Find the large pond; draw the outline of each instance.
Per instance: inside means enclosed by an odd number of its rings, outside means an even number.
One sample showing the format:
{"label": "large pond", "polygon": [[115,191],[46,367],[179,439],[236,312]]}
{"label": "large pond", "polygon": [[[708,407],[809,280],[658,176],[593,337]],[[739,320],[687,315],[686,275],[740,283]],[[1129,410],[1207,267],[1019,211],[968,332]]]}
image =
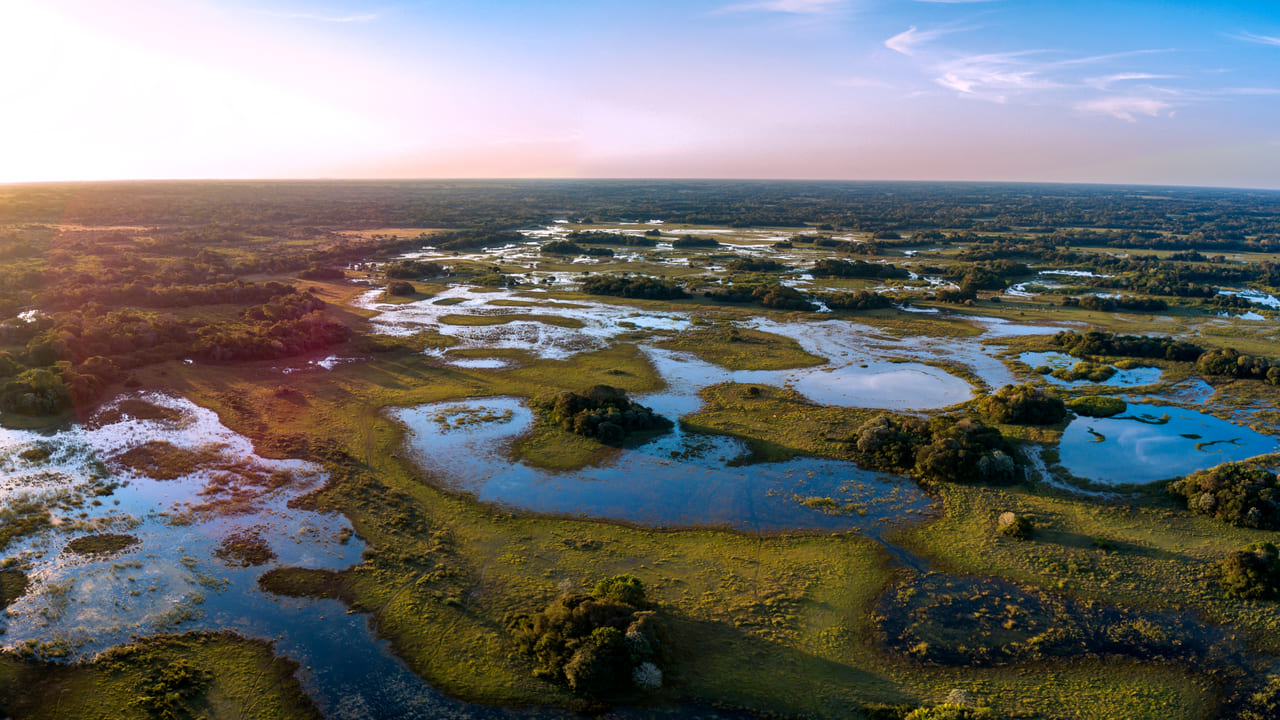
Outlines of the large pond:
{"label": "large pond", "polygon": [[1195,410],[1131,402],[1124,414],[1110,418],[1075,418],[1063,432],[1059,450],[1060,464],[1074,475],[1105,484],[1142,484],[1180,476],[1225,462],[1236,461],[1280,450],[1280,440]]}
{"label": "large pond", "polygon": [[[747,455],[750,449],[738,440],[675,430],[637,447],[621,450],[602,464],[570,472],[552,472],[511,460],[510,444],[533,425],[533,412],[515,398],[488,398],[461,403],[447,402],[393,411],[392,415],[410,429],[409,443],[416,461],[441,483],[474,493],[480,501],[537,512],[606,518],[656,526],[725,526],[745,531],[764,533],[798,529],[829,530],[861,529],[873,533],[886,524],[912,519],[931,504],[915,485],[903,479],[865,471],[848,462],[803,458],[777,463],[737,465],[733,462]],[[636,398],[672,420],[696,410],[700,402],[696,391],[709,384],[729,380],[753,382],[752,378],[775,380],[774,373],[729,372],[679,353],[649,349],[651,360],[670,384],[667,391]],[[874,384],[861,389],[866,399],[881,397],[882,389]],[[832,391],[859,397],[858,389],[845,387]]]}

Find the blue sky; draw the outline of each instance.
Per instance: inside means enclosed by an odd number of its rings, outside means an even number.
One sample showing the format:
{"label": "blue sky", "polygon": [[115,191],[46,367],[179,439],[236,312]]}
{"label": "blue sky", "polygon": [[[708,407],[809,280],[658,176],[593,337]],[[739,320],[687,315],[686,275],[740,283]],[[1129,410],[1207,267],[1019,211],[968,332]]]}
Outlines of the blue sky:
{"label": "blue sky", "polygon": [[1066,181],[1280,187],[1280,3],[823,0],[468,2],[307,3],[286,1],[11,0],[0,4],[0,59],[14,69],[4,81],[10,111],[0,121],[0,181],[159,177],[727,177]]}

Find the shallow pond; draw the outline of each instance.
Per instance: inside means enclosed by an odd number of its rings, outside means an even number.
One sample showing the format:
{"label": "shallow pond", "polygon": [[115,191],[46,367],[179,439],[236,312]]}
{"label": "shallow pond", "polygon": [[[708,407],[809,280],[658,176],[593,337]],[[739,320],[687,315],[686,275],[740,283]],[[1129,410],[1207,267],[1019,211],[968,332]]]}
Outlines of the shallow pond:
{"label": "shallow pond", "polygon": [[[774,532],[795,529],[828,530],[862,529],[872,533],[883,525],[910,519],[931,503],[910,481],[865,471],[848,462],[803,458],[777,463],[734,466],[733,461],[749,453],[746,444],[731,438],[688,433],[678,429],[636,447],[623,449],[601,464],[570,472],[547,471],[513,461],[508,455],[511,443],[533,425],[533,413],[517,398],[500,398],[440,403],[392,411],[392,416],[410,428],[409,445],[416,461],[438,480],[455,489],[473,492],[480,501],[543,513],[599,517],[655,526],[725,526],[752,532]],[[672,420],[695,410],[701,402],[696,393],[704,385],[731,379],[723,370],[681,354],[651,350],[651,357],[670,384],[668,391],[636,398]],[[733,380],[749,373],[732,373]]]}
{"label": "shallow pond", "polygon": [[[1160,383],[1163,371],[1157,367],[1137,367],[1130,369],[1119,369],[1106,381],[1095,383],[1089,380],[1066,381],[1047,374],[1040,376],[1049,382],[1068,387],[1076,387],[1088,385],[1101,385],[1115,387],[1136,387]],[[1025,352],[1018,355],[1017,359],[1031,367],[1049,366],[1054,369],[1070,369],[1081,360],[1064,353],[1054,352]]]}
{"label": "shallow pond", "polygon": [[1184,475],[1226,462],[1243,460],[1280,449],[1280,440],[1198,411],[1149,404],[1131,403],[1122,415],[1110,418],[1076,418],[1064,429],[1059,448],[1059,463],[1074,475],[1105,484],[1142,484]]}

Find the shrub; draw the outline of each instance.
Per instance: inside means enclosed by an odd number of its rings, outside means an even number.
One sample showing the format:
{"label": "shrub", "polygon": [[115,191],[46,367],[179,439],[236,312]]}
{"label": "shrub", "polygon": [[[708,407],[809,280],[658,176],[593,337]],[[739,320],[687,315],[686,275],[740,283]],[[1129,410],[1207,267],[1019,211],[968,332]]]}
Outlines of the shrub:
{"label": "shrub", "polygon": [[1242,551],[1231,552],[1218,566],[1220,584],[1228,594],[1241,599],[1252,600],[1273,600],[1280,597],[1280,549],[1270,542],[1252,544]]}
{"label": "shrub", "polygon": [[1195,473],[1171,484],[1168,491],[1184,500],[1188,509],[1195,513],[1210,516],[1233,525],[1271,530],[1280,529],[1280,479],[1273,473],[1245,463],[1227,463],[1208,470]]}
{"label": "shrub", "polygon": [[1023,540],[1028,539],[1034,530],[1034,520],[1029,516],[1016,514],[1012,512],[1005,512],[998,517],[997,528],[1000,533],[1005,536]]}
{"label": "shrub", "polygon": [[1103,396],[1083,396],[1074,399],[1067,403],[1067,407],[1078,415],[1089,417],[1110,417],[1123,412],[1127,409],[1127,404],[1123,399]]}
{"label": "shrub", "polygon": [[1025,384],[1020,386],[1005,385],[993,395],[984,398],[981,404],[984,413],[996,422],[1005,423],[1035,425],[1052,425],[1060,422],[1066,417],[1066,405],[1060,398],[1041,388]]}
{"label": "shrub", "polygon": [[1051,375],[1061,380],[1070,382],[1074,381],[1085,380],[1095,383],[1101,383],[1107,381],[1118,371],[1112,365],[1082,361],[1077,363],[1071,368],[1058,368],[1053,370]]}
{"label": "shrub", "polygon": [[621,574],[600,581],[593,590],[592,596],[641,607],[645,602],[645,593],[642,581],[632,574]]}

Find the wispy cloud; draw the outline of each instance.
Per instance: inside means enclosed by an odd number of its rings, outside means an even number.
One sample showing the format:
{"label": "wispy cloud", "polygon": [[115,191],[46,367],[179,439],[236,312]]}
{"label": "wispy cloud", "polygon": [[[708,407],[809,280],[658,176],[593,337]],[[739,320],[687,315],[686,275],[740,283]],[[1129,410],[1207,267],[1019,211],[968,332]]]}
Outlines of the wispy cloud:
{"label": "wispy cloud", "polygon": [[1044,76],[1038,68],[1025,62],[1027,57],[1037,54],[1042,51],[1024,51],[1022,52],[982,54],[966,56],[943,63],[939,68],[941,75],[934,80],[938,84],[966,95],[974,95],[998,102],[1004,102],[1010,92],[1056,88],[1063,85]]}
{"label": "wispy cloud", "polygon": [[911,26],[909,29],[884,41],[885,47],[907,56],[914,55],[916,46],[926,43],[954,31],[950,30],[935,30],[919,31],[916,26]]}
{"label": "wispy cloud", "polygon": [[1085,79],[1085,84],[1100,90],[1106,90],[1116,83],[1142,80],[1171,79],[1176,76],[1134,72],[1118,73],[1104,76],[1088,78]]}
{"label": "wispy cloud", "polygon": [[1274,46],[1280,46],[1280,37],[1261,35],[1245,31],[1238,34],[1231,35],[1230,37],[1248,42],[1259,44]]}
{"label": "wispy cloud", "polygon": [[333,15],[299,12],[281,12],[261,10],[260,14],[280,19],[301,20],[330,23],[362,23],[375,21],[380,16],[376,13],[369,13],[346,15]]}
{"label": "wispy cloud", "polygon": [[759,12],[772,12],[807,15],[825,14],[839,9],[844,5],[846,0],[762,0],[758,2],[741,3],[725,6],[718,9],[716,13]]}
{"label": "wispy cloud", "polygon": [[1076,104],[1074,108],[1080,111],[1104,114],[1133,123],[1137,121],[1136,115],[1157,117],[1174,107],[1169,103],[1158,99],[1139,97],[1106,97],[1083,102]]}

